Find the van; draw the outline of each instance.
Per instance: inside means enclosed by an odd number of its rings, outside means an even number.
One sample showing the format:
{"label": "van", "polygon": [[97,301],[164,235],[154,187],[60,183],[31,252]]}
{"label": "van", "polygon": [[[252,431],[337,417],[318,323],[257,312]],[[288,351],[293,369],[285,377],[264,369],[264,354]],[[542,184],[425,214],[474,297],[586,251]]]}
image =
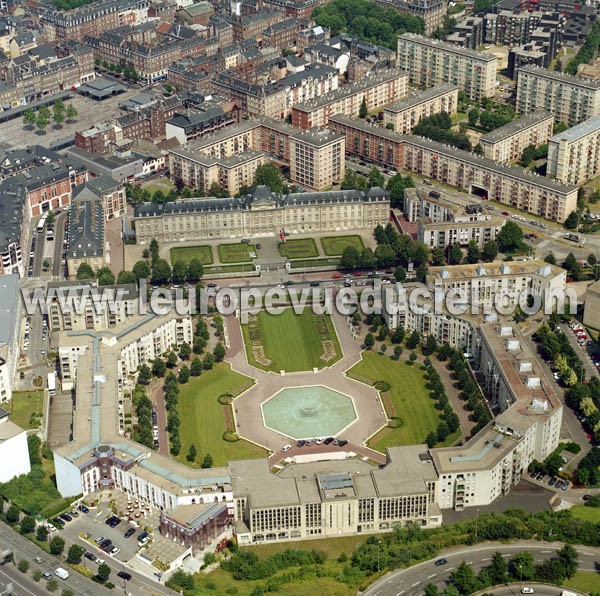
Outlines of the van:
{"label": "van", "polygon": [[561,596],[577,596],[577,594],[571,591],[567,590],[563,590],[561,593]]}
{"label": "van", "polygon": [[54,572],[57,577],[61,579],[66,580],[69,576],[69,572],[63,568],[59,567]]}

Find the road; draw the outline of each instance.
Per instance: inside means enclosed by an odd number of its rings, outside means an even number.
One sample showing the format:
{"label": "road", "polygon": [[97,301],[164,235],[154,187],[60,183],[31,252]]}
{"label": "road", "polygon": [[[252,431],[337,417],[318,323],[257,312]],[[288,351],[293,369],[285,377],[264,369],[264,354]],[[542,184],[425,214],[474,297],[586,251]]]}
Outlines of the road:
{"label": "road", "polygon": [[54,226],[55,231],[54,236],[55,238],[54,243],[53,268],[52,272],[55,278],[63,279],[66,268],[67,267],[62,265],[62,259],[64,250],[63,246],[65,227],[68,211],[65,210],[57,216]]}
{"label": "road", "polygon": [[[440,552],[436,558],[403,570],[385,575],[365,592],[365,596],[416,596],[423,593],[424,587],[431,582],[442,588],[449,578],[452,571],[465,561],[471,564],[476,573],[482,568],[488,566],[494,553],[498,551],[507,559],[522,551],[526,550],[532,553],[536,563],[554,557],[556,551],[562,547],[562,543],[549,543],[529,541],[524,541],[508,545],[501,543],[487,543],[471,547],[458,547],[457,549]],[[595,572],[600,568],[600,548],[584,547],[575,547],[579,555],[579,570]],[[442,557],[446,558],[448,562],[444,565],[437,567],[433,562]],[[536,591],[537,594],[544,593]]]}
{"label": "road", "polygon": [[163,455],[169,456],[169,447],[167,427],[167,419],[163,387],[162,382],[155,384],[151,391],[151,399],[156,412],[159,438],[158,439],[159,443],[158,452]]}

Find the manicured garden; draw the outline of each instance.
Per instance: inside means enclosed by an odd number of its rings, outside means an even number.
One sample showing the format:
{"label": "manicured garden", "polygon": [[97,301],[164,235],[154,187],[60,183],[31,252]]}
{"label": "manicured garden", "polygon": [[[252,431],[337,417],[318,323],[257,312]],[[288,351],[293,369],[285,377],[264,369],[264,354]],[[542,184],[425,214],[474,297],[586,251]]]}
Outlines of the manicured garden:
{"label": "manicured garden", "polygon": [[429,396],[425,384],[424,374],[419,365],[415,364],[411,366],[404,361],[395,361],[388,357],[375,352],[365,351],[361,361],[347,372],[350,377],[373,385],[379,381],[384,381],[390,388],[388,393],[395,416],[402,420],[397,428],[385,427],[368,442],[371,448],[384,453],[387,447],[401,445],[412,445],[424,442],[429,433],[436,430],[440,420],[440,411],[435,408],[434,402]]}
{"label": "manicured garden", "polygon": [[250,363],[259,368],[276,372],[283,370],[290,372],[310,370],[331,365],[342,357],[342,353],[332,320],[328,315],[316,315],[308,308],[298,315],[291,308],[278,315],[272,315],[264,311],[251,317],[248,323],[242,326],[247,356]]}
{"label": "manicured garden", "polygon": [[319,253],[314,239],[310,238],[303,238],[301,239],[289,239],[279,244],[279,251],[281,256],[290,259],[307,259],[317,257]]}
{"label": "manicured garden", "polygon": [[251,262],[254,257],[251,255],[256,255],[256,245],[240,243],[232,243],[230,244],[220,244],[217,248],[220,262],[225,264],[238,263],[246,263]]}
{"label": "manicured garden", "polygon": [[202,462],[202,457],[208,453],[212,456],[214,466],[224,466],[231,460],[259,458],[268,455],[265,450],[243,439],[233,442],[225,441],[222,434],[228,430],[225,416],[230,416],[230,406],[221,405],[218,400],[224,393],[235,397],[252,385],[253,381],[247,377],[231,370],[228,363],[219,363],[211,370],[206,370],[198,377],[191,377],[187,383],[179,386],[179,394],[177,407],[181,423],[179,431],[181,442],[181,448],[178,460],[189,465],[186,458],[190,445],[194,443],[199,455],[198,460]]}
{"label": "manicured garden", "polygon": [[187,264],[194,258],[198,259],[202,265],[209,265],[213,263],[212,247],[207,245],[202,245],[198,246],[187,246],[171,248],[170,255],[171,263],[173,264],[178,261],[182,261]]}
{"label": "manicured garden", "polygon": [[339,236],[325,237],[321,238],[321,244],[325,255],[330,256],[340,256],[347,247],[355,247],[359,252],[363,250],[364,246],[361,236],[357,235],[347,235],[345,236]]}
{"label": "manicured garden", "polygon": [[36,391],[14,391],[10,403],[9,419],[19,426],[25,429],[33,429],[38,428],[43,412],[43,398],[44,392],[40,390]]}

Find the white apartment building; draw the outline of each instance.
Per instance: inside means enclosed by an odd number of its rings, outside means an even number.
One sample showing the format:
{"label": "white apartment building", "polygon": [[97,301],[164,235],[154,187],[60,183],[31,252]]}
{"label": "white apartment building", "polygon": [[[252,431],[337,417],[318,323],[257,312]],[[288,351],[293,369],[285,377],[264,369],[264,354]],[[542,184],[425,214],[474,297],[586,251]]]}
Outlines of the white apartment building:
{"label": "white apartment building", "polygon": [[456,114],[457,110],[459,86],[451,83],[443,83],[432,88],[421,91],[414,95],[384,107],[383,112],[383,121],[385,125],[391,124],[394,131],[403,134],[410,134],[421,119],[446,111],[451,116]]}
{"label": "white apartment building", "polygon": [[516,109],[519,114],[527,114],[540,109],[553,114],[556,122],[563,122],[571,126],[589,119],[600,114],[600,80],[587,79],[541,68],[531,65],[519,69],[517,73]]}
{"label": "white apartment building", "polygon": [[9,401],[11,399],[19,356],[21,327],[22,321],[21,315],[22,309],[22,301],[19,286],[19,276],[15,274],[0,275],[0,403]]}
{"label": "white apartment building", "polygon": [[446,83],[451,83],[458,86],[469,97],[474,100],[480,100],[484,97],[493,97],[495,93],[497,66],[497,58],[491,54],[475,51],[412,33],[406,33],[398,36],[397,57],[397,67],[409,72],[410,82],[427,88]]}
{"label": "white apartment building", "polygon": [[489,241],[495,240],[505,223],[505,218],[488,211],[479,197],[446,190],[441,191],[435,190],[426,191],[422,189],[411,188],[404,191],[404,207],[403,211],[408,221],[418,224],[417,238],[431,248],[437,248],[444,249],[450,245],[455,244],[466,246],[473,240],[480,249]]}
{"label": "white apartment building", "polygon": [[8,419],[9,415],[6,410],[0,408],[0,461],[3,463],[0,466],[0,483],[8,482],[13,478],[23,474],[28,474],[31,470],[26,431]]}
{"label": "white apartment building", "polygon": [[537,146],[547,143],[552,136],[554,121],[553,115],[543,111],[537,111],[526,115],[508,124],[481,136],[479,142],[483,151],[483,155],[498,162],[505,163],[513,162],[520,159],[524,149],[530,145]]}
{"label": "white apartment building", "polygon": [[552,137],[549,141],[547,167],[547,176],[552,177],[566,183],[579,185],[597,176],[600,172],[600,116],[596,116]]}

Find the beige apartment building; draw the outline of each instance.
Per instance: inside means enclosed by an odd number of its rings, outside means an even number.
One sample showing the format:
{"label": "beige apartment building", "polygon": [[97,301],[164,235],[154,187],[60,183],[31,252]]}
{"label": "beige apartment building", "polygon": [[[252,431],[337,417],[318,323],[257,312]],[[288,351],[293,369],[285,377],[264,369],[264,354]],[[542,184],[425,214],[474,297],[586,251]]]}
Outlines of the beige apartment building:
{"label": "beige apartment building", "polygon": [[513,162],[520,159],[524,149],[530,145],[537,146],[547,143],[552,136],[554,121],[552,114],[542,111],[536,111],[522,117],[508,124],[481,136],[479,142],[483,151],[483,155],[498,162],[505,163]]}
{"label": "beige apartment building", "polygon": [[576,207],[577,187],[526,171],[521,168],[502,164],[434,141],[414,136],[401,135],[393,131],[367,124],[360,120],[353,120],[339,115],[331,117],[329,128],[346,136],[346,153],[366,158],[382,166],[405,170],[483,196],[554,221],[563,222]]}
{"label": "beige apartment building", "polygon": [[409,72],[411,83],[428,88],[445,83],[451,83],[457,85],[473,100],[479,100],[485,97],[493,97],[495,92],[497,65],[497,59],[494,55],[472,50],[411,33],[406,33],[398,36],[397,59],[397,67]]}
{"label": "beige apartment building", "polygon": [[403,134],[409,134],[422,118],[443,112],[453,115],[457,112],[459,86],[449,83],[444,83],[385,107],[383,111],[383,120],[385,125],[392,124],[393,130]]}
{"label": "beige apartment building", "polygon": [[292,109],[292,124],[301,128],[322,127],[327,126],[330,115],[339,114],[351,117],[358,117],[363,98],[370,112],[384,105],[407,96],[409,73],[398,69],[387,69],[381,72],[374,71],[361,80],[340,87],[336,90],[308,102],[294,105]]}
{"label": "beige apartment building", "polygon": [[282,227],[291,235],[357,230],[371,230],[378,225],[385,225],[389,219],[389,195],[383,188],[371,188],[365,191],[350,190],[340,191],[295,193],[287,195],[274,194],[266,186],[257,186],[251,195],[238,198],[206,198],[184,199],[164,204],[145,203],[136,207],[133,221],[137,242],[141,244],[149,243],[154,237],[160,242],[183,242],[189,240],[206,240],[220,238],[246,238],[278,235]]}
{"label": "beige apartment building", "polygon": [[600,116],[596,116],[550,138],[548,150],[547,175],[565,183],[579,185],[596,176],[600,173]]}
{"label": "beige apartment building", "polygon": [[552,113],[556,122],[563,122],[571,126],[589,119],[600,114],[600,80],[587,79],[541,68],[531,65],[519,69],[517,73],[516,106],[517,113],[526,114],[539,109]]}

